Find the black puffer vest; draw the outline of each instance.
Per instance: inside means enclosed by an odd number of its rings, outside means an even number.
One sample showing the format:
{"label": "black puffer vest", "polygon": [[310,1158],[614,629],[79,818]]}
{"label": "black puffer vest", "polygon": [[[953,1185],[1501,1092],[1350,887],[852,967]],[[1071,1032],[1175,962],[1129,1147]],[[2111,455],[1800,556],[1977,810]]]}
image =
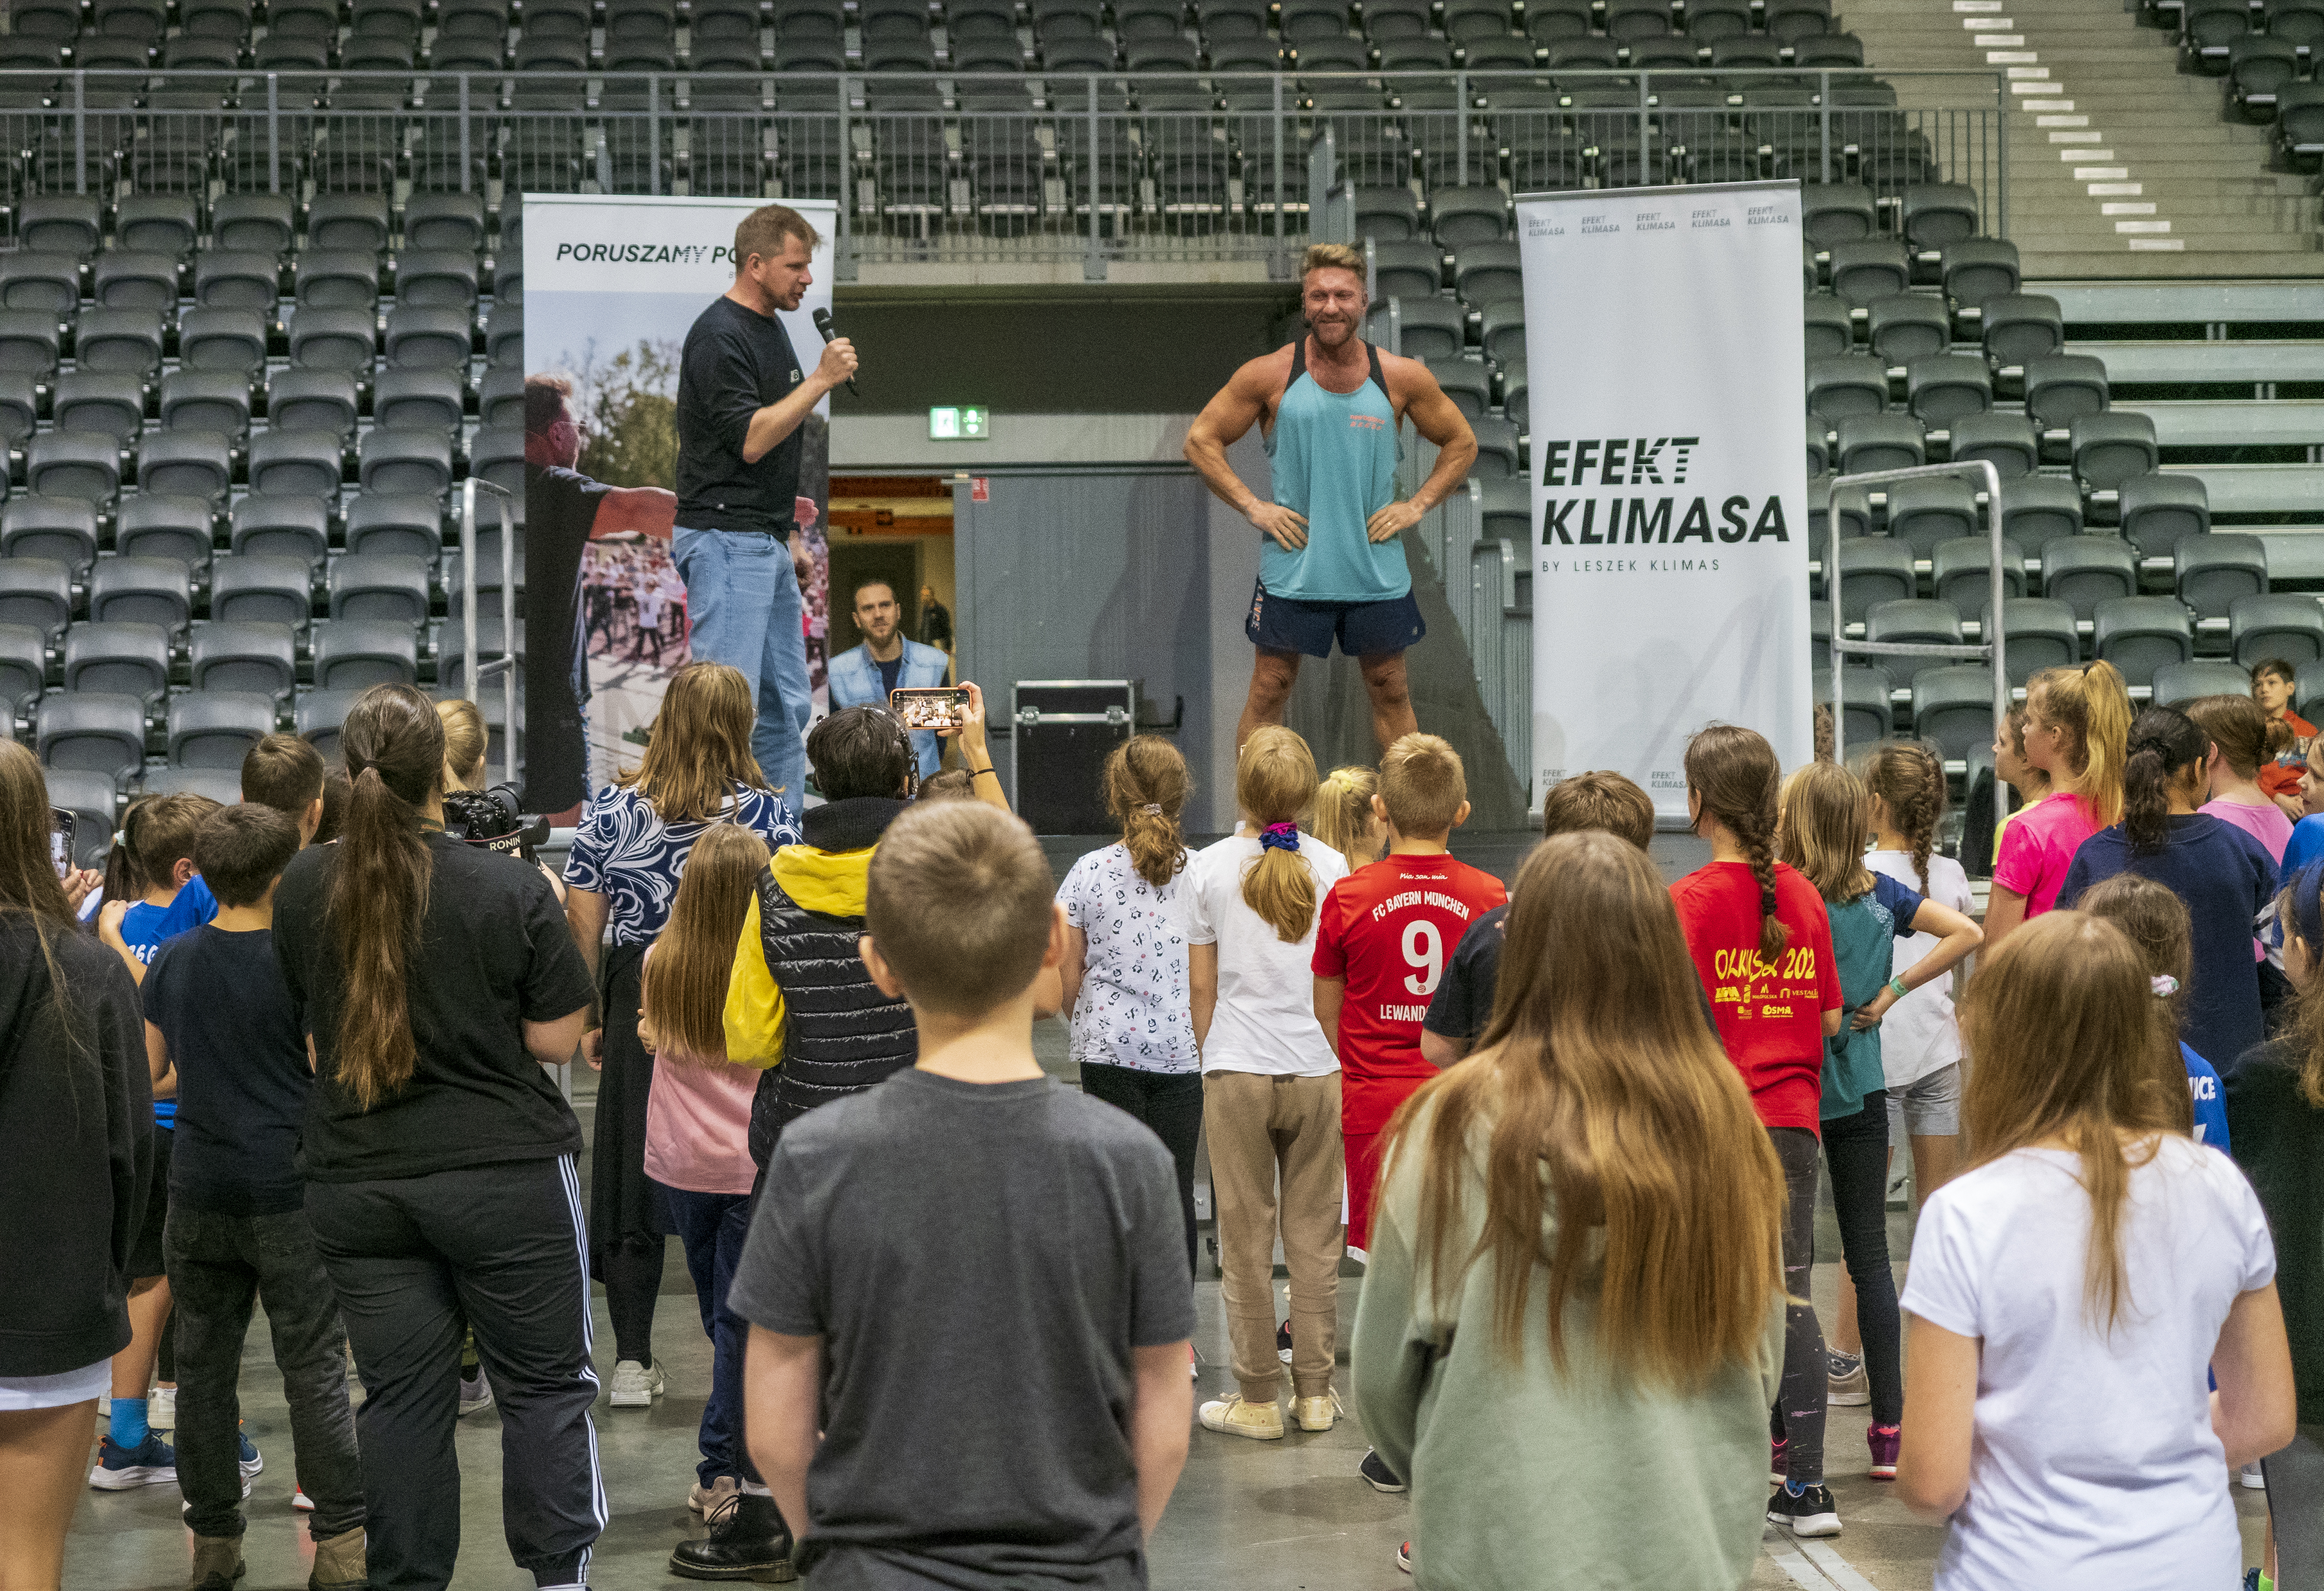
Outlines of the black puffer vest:
{"label": "black puffer vest", "polygon": [[[807,911],[790,897],[768,869],[756,881],[764,956],[784,1000],[783,1059],[761,1077],[753,1100],[749,1139],[752,1160],[763,1170],[783,1126],[816,1106],[868,1088],[917,1060],[917,1031],[908,1004],[886,998],[873,984],[858,951],[865,919]],[[827,852],[858,851],[872,845],[907,803],[881,798],[852,798],[806,812],[801,826],[807,844]]]}

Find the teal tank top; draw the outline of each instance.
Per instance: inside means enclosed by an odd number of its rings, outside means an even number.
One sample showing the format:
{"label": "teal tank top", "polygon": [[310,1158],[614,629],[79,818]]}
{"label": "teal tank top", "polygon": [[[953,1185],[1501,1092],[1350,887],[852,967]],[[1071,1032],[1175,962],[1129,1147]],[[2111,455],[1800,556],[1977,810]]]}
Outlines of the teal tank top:
{"label": "teal tank top", "polygon": [[1307,545],[1293,553],[1262,533],[1260,582],[1269,595],[1298,601],[1358,603],[1394,599],[1409,592],[1411,580],[1400,537],[1371,544],[1365,529],[1371,514],[1393,501],[1401,438],[1377,349],[1367,343],[1370,376],[1353,393],[1339,394],[1323,388],[1305,369],[1304,337],[1293,346],[1292,375],[1265,443],[1273,463],[1273,500],[1307,519]]}

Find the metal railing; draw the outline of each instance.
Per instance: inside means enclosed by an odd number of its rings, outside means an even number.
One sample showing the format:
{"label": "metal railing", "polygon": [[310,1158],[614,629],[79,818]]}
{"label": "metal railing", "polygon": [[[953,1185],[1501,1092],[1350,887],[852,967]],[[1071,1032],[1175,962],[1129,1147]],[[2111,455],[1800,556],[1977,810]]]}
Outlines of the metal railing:
{"label": "metal railing", "polygon": [[[1988,662],[1991,674],[1993,726],[1997,742],[2002,735],[2012,698],[2005,664],[2005,612],[2008,588],[1998,472],[1989,460],[1978,459],[1836,476],[1830,482],[1825,506],[1829,551],[1824,567],[1825,588],[1832,620],[1830,708],[1833,723],[1834,761],[1846,762],[1845,656],[1941,656]],[[1848,640],[1842,593],[1842,518],[1838,506],[1842,488],[1865,489],[1905,479],[1968,476],[1982,485],[1986,492],[1989,547],[1990,598],[1979,643],[1894,643]]]}
{"label": "metal railing", "polygon": [[[520,652],[517,642],[514,552],[517,529],[513,495],[503,487],[471,474],[460,485],[460,541],[464,663],[462,695],[475,703],[484,676],[498,674],[503,685],[504,780],[511,784],[517,784],[521,708],[516,671]],[[500,532],[501,655],[480,664],[477,610],[477,494],[481,489],[494,498]]]}
{"label": "metal railing", "polygon": [[[838,267],[927,261],[1267,261],[1280,268],[1307,240],[1314,209],[1333,188],[1500,184],[1511,191],[1794,175],[1810,181],[1864,182],[1889,200],[1916,180],[1961,181],[1982,195],[1986,232],[2006,233],[2005,85],[1998,73],[1701,68],[1660,70],[1072,73],[567,73],[0,70],[0,131],[10,201],[22,193],[410,191],[623,191],[831,199],[839,204]],[[1329,134],[1336,169],[1312,170],[1311,150]]]}

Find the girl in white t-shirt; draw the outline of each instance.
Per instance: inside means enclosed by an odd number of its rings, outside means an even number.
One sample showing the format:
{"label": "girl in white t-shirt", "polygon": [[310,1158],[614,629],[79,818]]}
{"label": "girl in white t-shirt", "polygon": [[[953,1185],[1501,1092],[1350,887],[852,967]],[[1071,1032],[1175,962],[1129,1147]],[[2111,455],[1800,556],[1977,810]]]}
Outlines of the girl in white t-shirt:
{"label": "girl in white t-shirt", "polygon": [[1270,726],[1256,731],[1239,754],[1236,791],[1242,821],[1235,833],[1195,855],[1180,885],[1185,906],[1194,1034],[1202,1050],[1204,1099],[1225,1304],[1238,1393],[1201,1406],[1204,1428],[1264,1439],[1284,1434],[1271,1265],[1278,1223],[1288,1272],[1294,1411],[1303,1430],[1331,1429],[1343,1169],[1338,1059],[1314,1015],[1313,963],[1319,902],[1349,869],[1342,854],[1297,828],[1297,816],[1314,802],[1319,781],[1309,747],[1291,730]]}
{"label": "girl in white t-shirt", "polygon": [[2295,1434],[2292,1376],[2266,1222],[2252,1189],[2229,1160],[2194,1142],[2183,1070],[2142,954],[2116,925],[2079,911],[2047,912],[2014,931],[1970,984],[1960,1014],[1971,1068],[1963,1124],[1977,1158],[1924,1203],[1902,1305],[1911,1318],[1898,1495],[1920,1515],[1950,1522],[1934,1577],[1936,1591],[2018,1586],[2166,1591],[2236,1584],[2243,1548],[2228,1481],[2232,1467],[2283,1447]]}
{"label": "girl in white t-shirt", "polygon": [[1171,1151],[1177,1168],[1191,1275],[1195,1250],[1194,1169],[1204,1110],[1199,1054],[1189,1008],[1187,948],[1181,899],[1188,856],[1178,820],[1192,784],[1185,760],[1171,742],[1141,735],[1114,749],[1102,773],[1107,808],[1121,826],[1122,840],[1081,856],[1056,892],[1067,919],[1067,945],[1062,970],[1064,1008],[1070,1013],[1070,1049],[1084,1092],[1121,1108],[1148,1125]]}

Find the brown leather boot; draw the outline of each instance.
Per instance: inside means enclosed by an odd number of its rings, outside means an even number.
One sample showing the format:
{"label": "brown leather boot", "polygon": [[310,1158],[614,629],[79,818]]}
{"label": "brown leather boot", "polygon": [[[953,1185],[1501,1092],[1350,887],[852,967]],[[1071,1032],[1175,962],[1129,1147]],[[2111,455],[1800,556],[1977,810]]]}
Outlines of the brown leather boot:
{"label": "brown leather boot", "polygon": [[235,1580],[244,1574],[246,1567],[242,1555],[240,1538],[207,1538],[196,1536],[194,1540],[194,1556],[187,1591],[230,1591]]}
{"label": "brown leather boot", "polygon": [[358,1528],[315,1542],[314,1566],[309,1583],[309,1591],[368,1591],[364,1531]]}

